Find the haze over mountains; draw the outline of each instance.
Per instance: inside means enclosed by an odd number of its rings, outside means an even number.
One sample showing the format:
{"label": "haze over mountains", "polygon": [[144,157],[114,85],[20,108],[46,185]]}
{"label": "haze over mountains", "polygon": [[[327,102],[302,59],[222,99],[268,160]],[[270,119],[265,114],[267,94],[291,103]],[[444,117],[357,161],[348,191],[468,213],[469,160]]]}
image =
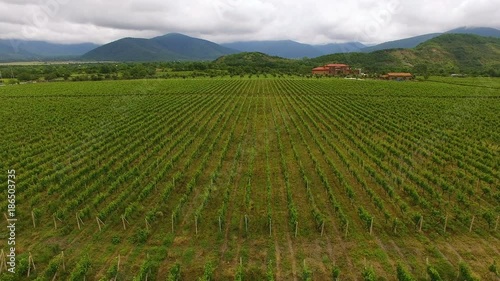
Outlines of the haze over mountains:
{"label": "haze over mountains", "polygon": [[16,40],[0,39],[0,61],[13,61],[36,60],[59,59],[78,57],[88,52],[100,46],[92,43],[70,44],[61,44],[38,41]]}
{"label": "haze over mountains", "polygon": [[307,57],[312,58],[328,54],[337,53],[341,53],[358,52],[367,46],[359,42],[337,43],[333,43],[322,45],[313,45],[305,44],[289,40],[281,40],[279,41],[254,41],[238,42],[222,44],[220,45],[236,50],[246,52],[259,52],[274,56],[278,56],[286,58],[290,58],[294,59]]}
{"label": "haze over mountains", "polygon": [[464,27],[453,29],[443,33],[432,33],[413,37],[392,41],[387,42],[373,46],[364,48],[360,51],[365,52],[371,52],[379,50],[391,49],[404,48],[413,48],[422,43],[443,34],[471,34],[488,37],[495,37],[500,38],[500,30],[494,29],[495,28],[481,27],[472,28]]}
{"label": "haze over mountains", "polygon": [[[388,42],[368,47],[359,42],[335,43],[323,45],[313,45],[301,43],[290,40],[268,41],[251,41],[220,44],[176,33],[173,33],[149,39],[137,38],[125,38],[100,46],[91,43],[77,44],[59,44],[36,41],[0,40],[0,61],[46,60],[57,59],[79,59],[97,61],[138,61],[213,60],[221,56],[242,52],[259,52],[274,56],[286,58],[297,59],[306,57],[313,58],[331,54],[361,52],[367,53],[379,50],[406,48],[414,48],[418,45],[442,34],[438,33],[426,34],[409,38]],[[500,30],[492,28],[482,27],[473,28],[461,27],[444,33],[465,33],[483,36],[500,38]]]}

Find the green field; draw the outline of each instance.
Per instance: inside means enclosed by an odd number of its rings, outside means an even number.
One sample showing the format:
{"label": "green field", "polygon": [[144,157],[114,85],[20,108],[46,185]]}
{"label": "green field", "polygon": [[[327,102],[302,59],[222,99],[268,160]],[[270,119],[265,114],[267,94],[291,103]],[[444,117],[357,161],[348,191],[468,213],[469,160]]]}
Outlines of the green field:
{"label": "green field", "polygon": [[[483,280],[499,280],[491,270],[495,261],[500,267],[500,171],[500,90],[498,79],[462,80],[415,82],[357,81],[337,79],[234,79],[230,78],[52,83],[6,86],[0,88],[0,176],[4,192],[0,202],[1,211],[7,213],[7,171],[15,169],[17,274],[3,273],[0,280],[128,280],[175,280],[176,269],[180,269],[180,279],[225,280],[333,280],[332,272],[338,269],[343,280],[397,280],[396,268],[399,263],[416,280],[429,280],[428,265],[438,272],[443,280],[467,280],[467,272]],[[4,226],[0,234],[0,249],[9,254],[8,231]],[[29,266],[30,253],[36,268]],[[372,270],[377,278],[367,279]]]}

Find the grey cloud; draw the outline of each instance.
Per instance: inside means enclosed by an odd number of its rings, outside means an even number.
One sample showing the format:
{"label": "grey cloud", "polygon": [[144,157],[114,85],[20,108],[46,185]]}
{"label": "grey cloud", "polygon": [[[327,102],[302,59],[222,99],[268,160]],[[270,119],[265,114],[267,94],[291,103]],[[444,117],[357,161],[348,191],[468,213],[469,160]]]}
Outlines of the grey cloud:
{"label": "grey cloud", "polygon": [[496,0],[465,0],[457,1],[445,0],[439,1],[423,0],[419,1],[391,0],[382,1],[372,0],[339,1],[323,0],[309,1],[287,0],[186,0],[182,1],[166,0],[82,0],[78,1],[60,0],[0,0],[0,21],[6,26],[0,30],[0,38],[9,38],[16,36],[21,39],[45,40],[59,42],[87,42],[104,43],[124,37],[151,37],[171,32],[180,32],[218,42],[226,42],[244,40],[274,40],[289,39],[307,43],[321,43],[355,41],[374,43],[434,32],[440,32],[460,26],[485,26],[500,28],[500,6]]}

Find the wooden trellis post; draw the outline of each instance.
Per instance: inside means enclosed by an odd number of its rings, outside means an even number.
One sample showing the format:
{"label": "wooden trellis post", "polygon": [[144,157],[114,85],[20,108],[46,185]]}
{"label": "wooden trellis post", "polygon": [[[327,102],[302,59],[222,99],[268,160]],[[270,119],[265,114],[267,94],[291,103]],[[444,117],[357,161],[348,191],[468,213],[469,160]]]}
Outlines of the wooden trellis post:
{"label": "wooden trellis post", "polygon": [[36,228],[35,217],[34,213],[35,212],[31,211],[32,223],[33,221],[33,227]]}
{"label": "wooden trellis post", "polygon": [[28,268],[27,277],[29,277],[31,272],[31,268],[33,267],[33,270],[36,270],[36,266],[35,266],[33,258],[31,252],[29,252],[28,264]]}
{"label": "wooden trellis post", "polygon": [[171,219],[171,223],[172,233],[174,233],[174,214],[172,213]]}
{"label": "wooden trellis post", "polygon": [[56,217],[54,213],[53,216],[54,229],[57,229],[57,226]]}
{"label": "wooden trellis post", "polygon": [[78,228],[80,231],[81,227],[80,222],[83,226],[84,225],[83,221],[78,214],[77,212],[76,216]]}
{"label": "wooden trellis post", "polygon": [[104,226],[105,224],[101,221],[103,220],[100,220],[96,215],[96,221],[98,225],[99,229],[99,231],[102,231],[101,224]]}
{"label": "wooden trellis post", "polygon": [[121,217],[124,230],[126,230],[126,224],[130,224],[129,223],[126,219],[124,215],[121,216]]}
{"label": "wooden trellis post", "polygon": [[197,236],[198,232],[198,218],[195,214],[195,233]]}
{"label": "wooden trellis post", "polygon": [[219,232],[222,233],[222,223],[220,215],[218,218],[219,226]]}
{"label": "wooden trellis post", "polygon": [[443,229],[446,234],[447,225],[448,217],[448,216],[449,215],[446,215],[444,225],[444,229]]}
{"label": "wooden trellis post", "polygon": [[371,220],[370,229],[370,234],[372,234],[373,228],[373,223],[374,219],[372,216]]}
{"label": "wooden trellis post", "polygon": [[120,265],[121,257],[119,253],[118,258],[117,267],[117,271],[119,271],[120,267]]}
{"label": "wooden trellis post", "polygon": [[475,216],[473,216],[470,224],[469,231],[470,232],[472,232],[473,225],[475,218]]}
{"label": "wooden trellis post", "polygon": [[297,237],[298,233],[298,221],[296,221],[295,226],[295,237]]}
{"label": "wooden trellis post", "polygon": [[3,248],[0,253],[0,273],[2,273],[5,268],[5,271],[7,271],[6,257]]}
{"label": "wooden trellis post", "polygon": [[248,218],[246,214],[245,216],[245,227],[247,233],[248,231]]}
{"label": "wooden trellis post", "polygon": [[323,236],[324,232],[324,228],[325,224],[324,221],[323,221],[321,229],[321,238]]}
{"label": "wooden trellis post", "polygon": [[423,220],[423,216],[420,217],[419,228],[420,233],[422,230]]}
{"label": "wooden trellis post", "polygon": [[62,264],[63,270],[65,273],[66,270],[64,256],[64,251],[62,251],[61,254]]}
{"label": "wooden trellis post", "polygon": [[117,271],[115,277],[114,276],[114,281],[116,281],[118,276],[118,274],[120,267],[120,255],[118,255],[117,267]]}

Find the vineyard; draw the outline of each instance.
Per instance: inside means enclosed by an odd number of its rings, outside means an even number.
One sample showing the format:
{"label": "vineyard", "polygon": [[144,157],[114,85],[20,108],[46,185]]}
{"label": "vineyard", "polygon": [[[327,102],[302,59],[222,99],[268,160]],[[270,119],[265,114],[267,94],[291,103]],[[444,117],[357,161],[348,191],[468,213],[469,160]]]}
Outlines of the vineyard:
{"label": "vineyard", "polygon": [[16,197],[16,274],[7,272],[8,235],[5,220],[0,235],[0,280],[335,280],[485,280],[498,280],[500,256],[500,129],[500,87],[495,80],[476,85],[433,82],[398,82],[291,78],[189,79],[54,83],[0,87],[0,176],[4,192],[0,202],[2,213],[8,210],[7,190],[8,170],[15,170]]}

